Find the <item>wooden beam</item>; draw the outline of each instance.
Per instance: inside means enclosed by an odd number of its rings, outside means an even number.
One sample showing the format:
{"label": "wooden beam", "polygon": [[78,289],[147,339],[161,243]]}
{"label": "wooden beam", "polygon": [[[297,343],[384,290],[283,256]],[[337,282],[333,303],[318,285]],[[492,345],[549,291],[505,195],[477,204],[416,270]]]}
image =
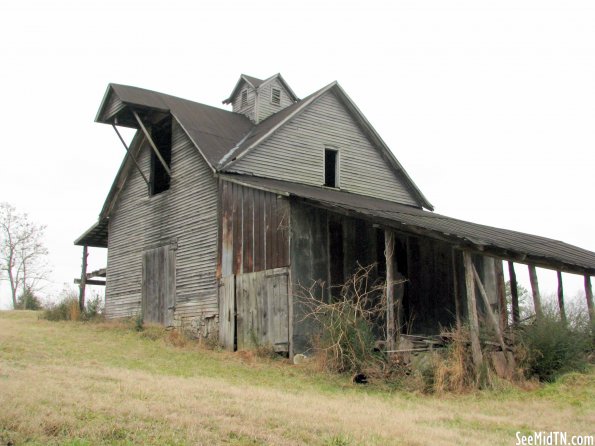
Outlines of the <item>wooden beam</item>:
{"label": "wooden beam", "polygon": [[531,285],[534,305],[535,313],[537,319],[541,319],[543,315],[541,300],[536,269],[534,265],[528,265],[530,281]]}
{"label": "wooden beam", "polygon": [[[106,282],[106,281],[92,279],[88,279],[85,281],[85,285],[92,285],[105,286]],[[75,279],[74,282],[76,284],[81,284],[83,280],[79,279]]]}
{"label": "wooden beam", "polygon": [[81,277],[79,285],[79,306],[81,311],[84,311],[85,303],[85,289],[88,282],[87,275],[87,268],[88,246],[84,244],[83,248]]}
{"label": "wooden beam", "polygon": [[453,289],[455,306],[456,324],[458,330],[461,326],[462,315],[460,297],[459,293],[458,278],[457,270],[456,253],[454,246],[451,251],[451,257],[453,277]]}
{"label": "wooden beam", "polygon": [[593,292],[591,284],[590,276],[585,274],[584,279],[585,294],[586,298],[588,311],[591,324],[593,324],[595,320],[595,312],[593,298]]}
{"label": "wooden beam", "polygon": [[563,284],[562,275],[561,271],[557,271],[558,286],[557,290],[559,309],[561,320],[566,323],[567,320],[565,310],[564,301]]}
{"label": "wooden beam", "polygon": [[506,352],[506,348],[498,320],[494,314],[491,308],[489,299],[481,280],[481,279],[474,265],[471,264],[473,271],[475,282],[480,292],[481,297],[482,297],[486,312],[496,334],[499,343],[501,347],[503,352]]}
{"label": "wooden beam", "polygon": [[512,308],[513,324],[515,325],[519,323],[520,321],[519,300],[518,295],[518,288],[514,264],[512,261],[508,261],[509,274],[510,278],[511,304]]}
{"label": "wooden beam", "polygon": [[146,139],[147,139],[155,154],[163,166],[168,175],[171,177],[171,171],[152,139],[150,135],[136,111],[133,111],[133,114],[137,121]]}
{"label": "wooden beam", "polygon": [[481,369],[483,361],[479,339],[479,326],[477,312],[477,308],[475,296],[475,288],[472,259],[470,252],[464,250],[463,255],[465,270],[465,282],[466,286],[467,302],[470,336],[471,340],[472,356],[476,375],[478,375]]}
{"label": "wooden beam", "polygon": [[395,350],[395,326],[394,303],[394,248],[395,244],[394,239],[394,233],[389,230],[385,230],[385,245],[386,273],[386,294],[387,316],[387,350]]}
{"label": "wooden beam", "polygon": [[508,316],[506,296],[504,275],[503,270],[502,260],[498,258],[494,258],[494,263],[496,279],[496,288],[498,303],[500,319],[500,327],[502,331],[506,329],[508,325]]}
{"label": "wooden beam", "polygon": [[[147,179],[140,166],[133,154],[126,143],[115,125],[116,124],[112,124],[112,126],[124,147],[129,155],[133,161],[140,174],[147,185],[150,189],[150,183],[148,179]],[[142,145],[142,140],[140,144]]]}

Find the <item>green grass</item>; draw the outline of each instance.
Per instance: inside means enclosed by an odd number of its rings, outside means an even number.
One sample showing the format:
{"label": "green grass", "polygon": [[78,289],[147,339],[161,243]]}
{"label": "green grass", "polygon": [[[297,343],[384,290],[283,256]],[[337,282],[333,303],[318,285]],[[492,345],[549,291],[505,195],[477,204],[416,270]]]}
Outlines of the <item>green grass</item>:
{"label": "green grass", "polygon": [[555,430],[589,435],[595,422],[595,373],[567,375],[555,384],[537,385],[530,391],[508,386],[499,391],[486,391],[463,395],[432,396],[403,392],[387,386],[359,386],[351,384],[349,377],[321,374],[308,367],[290,365],[287,361],[259,358],[247,352],[232,353],[208,350],[192,343],[176,348],[168,340],[168,334],[155,326],[137,333],[132,325],[39,321],[35,312],[0,312],[0,414],[0,445],[12,441],[17,444],[104,445],[157,444],[164,445],[209,444],[251,445],[262,444],[310,444],[333,445],[382,444],[514,444],[516,432],[548,431]]}

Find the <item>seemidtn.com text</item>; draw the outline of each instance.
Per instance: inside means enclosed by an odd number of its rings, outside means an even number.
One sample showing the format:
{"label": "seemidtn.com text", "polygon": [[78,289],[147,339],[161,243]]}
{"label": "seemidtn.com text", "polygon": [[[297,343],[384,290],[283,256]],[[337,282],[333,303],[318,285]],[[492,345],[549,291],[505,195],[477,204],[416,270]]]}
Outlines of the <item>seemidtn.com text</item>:
{"label": "seemidtn.com text", "polygon": [[530,434],[523,434],[520,432],[516,432],[516,446],[522,446],[594,446],[595,442],[594,435],[570,435],[566,432],[559,432],[555,431],[551,432],[542,432],[534,432]]}

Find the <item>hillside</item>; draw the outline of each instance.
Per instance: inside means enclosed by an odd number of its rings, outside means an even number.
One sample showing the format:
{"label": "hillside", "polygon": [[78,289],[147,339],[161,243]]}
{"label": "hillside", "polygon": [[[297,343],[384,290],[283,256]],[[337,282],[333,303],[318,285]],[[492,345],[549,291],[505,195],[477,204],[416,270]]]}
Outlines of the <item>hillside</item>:
{"label": "hillside", "polygon": [[123,324],[101,324],[40,321],[33,312],[0,312],[0,444],[121,445],[143,444],[166,445],[206,444],[252,445],[261,444],[316,444],[325,445],[388,444],[516,444],[516,431],[566,431],[570,434],[592,434],[595,423],[595,375],[569,375],[556,384],[529,391],[511,389],[460,396],[429,396],[351,384],[347,378],[329,377],[283,361],[258,358],[248,352],[232,353],[213,351],[182,342],[179,338],[151,329],[140,333]]}

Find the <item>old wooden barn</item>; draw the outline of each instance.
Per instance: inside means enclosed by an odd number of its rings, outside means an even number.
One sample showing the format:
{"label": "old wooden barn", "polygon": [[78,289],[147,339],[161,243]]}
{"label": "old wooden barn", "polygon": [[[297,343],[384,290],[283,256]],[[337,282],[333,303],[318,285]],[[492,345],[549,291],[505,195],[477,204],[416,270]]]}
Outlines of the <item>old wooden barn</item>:
{"label": "old wooden barn", "polygon": [[[96,223],[74,242],[83,247],[83,272],[79,281],[83,299],[86,284],[106,284],[106,313],[109,318],[128,317],[141,313],[146,321],[184,328],[202,337],[216,337],[229,350],[265,344],[290,355],[307,350],[311,331],[299,298],[300,289],[318,281],[331,297],[333,286],[342,283],[358,266],[375,264],[374,277],[387,280],[386,344],[390,350],[400,332],[427,334],[468,319],[472,328],[485,321],[500,329],[519,318],[517,301],[513,293],[512,316],[506,313],[503,267],[508,268],[512,282],[515,278],[514,262],[529,266],[537,316],[541,308],[535,266],[583,275],[588,308],[593,318],[593,301],[590,277],[595,274],[595,253],[551,239],[462,221],[434,213],[431,205],[359,109],[335,81],[300,100],[279,73],[263,81],[243,74],[224,103],[232,105],[230,111],[135,87],[109,84],[95,121],[113,126],[118,136],[120,126],[138,129],[129,146],[119,137],[127,152]],[[87,247],[108,248],[107,269],[86,273]],[[559,304],[564,315],[563,290],[560,281]]]}

